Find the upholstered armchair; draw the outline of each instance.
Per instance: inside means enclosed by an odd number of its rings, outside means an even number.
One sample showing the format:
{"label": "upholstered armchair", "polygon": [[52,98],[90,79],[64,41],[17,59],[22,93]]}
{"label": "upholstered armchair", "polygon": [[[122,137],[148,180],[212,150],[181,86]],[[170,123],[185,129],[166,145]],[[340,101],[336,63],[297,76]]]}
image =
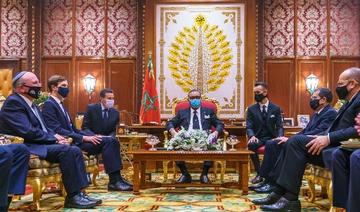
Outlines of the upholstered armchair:
{"label": "upholstered armchair", "polygon": [[[201,107],[203,107],[211,109],[219,116],[220,112],[219,108],[220,110],[219,104],[215,99],[211,99],[203,96],[202,99],[201,103]],[[172,108],[172,115],[175,115],[179,110],[188,108],[190,107],[187,96],[186,98],[181,99],[174,102],[173,101]],[[214,161],[214,165],[213,169],[215,177],[217,177],[218,170],[218,166],[220,166],[220,180],[223,181],[226,168],[226,161]],[[170,162],[171,161],[163,161],[163,177],[165,181],[168,179],[168,166]],[[164,131],[164,144],[168,142],[170,137],[168,130]],[[228,132],[224,130],[223,133],[224,133],[223,138],[224,138],[223,147],[224,152],[226,149],[226,144],[225,140],[226,140],[228,136]],[[177,171],[176,166],[174,161],[172,161],[172,171],[175,179],[176,173]],[[189,161],[192,163],[197,163],[199,162]]]}

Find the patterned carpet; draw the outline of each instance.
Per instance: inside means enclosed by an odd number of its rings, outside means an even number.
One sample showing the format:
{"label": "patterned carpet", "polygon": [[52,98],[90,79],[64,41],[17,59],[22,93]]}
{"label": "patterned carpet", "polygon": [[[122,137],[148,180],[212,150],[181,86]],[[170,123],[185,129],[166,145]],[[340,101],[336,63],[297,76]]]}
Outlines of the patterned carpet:
{"label": "patterned carpet", "polygon": [[[87,190],[92,197],[103,199],[103,204],[92,210],[85,210],[63,209],[63,204],[64,198],[55,193],[43,194],[41,202],[41,211],[182,211],[186,212],[201,211],[207,212],[218,211],[232,211],[237,212],[244,211],[260,211],[259,208],[251,203],[251,199],[265,196],[250,192],[250,194],[246,196],[241,195],[241,191],[233,189],[219,188],[188,188],[184,189],[166,188],[157,188],[144,190],[137,196],[132,194],[132,192],[107,192],[106,187],[108,181],[106,175],[102,174],[98,179],[98,187],[91,186]],[[22,200],[14,201],[10,207],[10,211],[31,211],[32,193],[21,197]],[[327,200],[317,200],[315,204],[309,203],[301,197],[302,203],[303,211],[326,211],[329,204]],[[161,174],[153,174],[152,179],[159,182],[163,179]],[[226,181],[232,181],[237,177],[232,174],[226,174]],[[194,173],[193,178],[197,179],[198,175]]]}

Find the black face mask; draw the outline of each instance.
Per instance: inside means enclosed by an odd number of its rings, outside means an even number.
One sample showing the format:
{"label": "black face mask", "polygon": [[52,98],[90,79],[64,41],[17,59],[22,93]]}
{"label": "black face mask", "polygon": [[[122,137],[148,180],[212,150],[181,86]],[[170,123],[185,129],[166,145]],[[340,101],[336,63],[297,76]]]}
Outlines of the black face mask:
{"label": "black face mask", "polygon": [[257,102],[261,102],[266,96],[265,97],[262,93],[260,94],[255,94],[255,101]]}
{"label": "black face mask", "polygon": [[343,85],[345,86],[340,86],[336,87],[336,92],[338,96],[338,98],[342,100],[345,99],[349,92],[347,89],[347,85]]}
{"label": "black face mask", "polygon": [[26,93],[30,96],[36,99],[38,99],[40,97],[41,93],[41,87],[31,86],[24,85],[24,86],[29,88],[28,92]]}
{"label": "black face mask", "polygon": [[319,103],[320,99],[310,99],[310,100],[309,104],[312,109],[315,110],[319,107]]}

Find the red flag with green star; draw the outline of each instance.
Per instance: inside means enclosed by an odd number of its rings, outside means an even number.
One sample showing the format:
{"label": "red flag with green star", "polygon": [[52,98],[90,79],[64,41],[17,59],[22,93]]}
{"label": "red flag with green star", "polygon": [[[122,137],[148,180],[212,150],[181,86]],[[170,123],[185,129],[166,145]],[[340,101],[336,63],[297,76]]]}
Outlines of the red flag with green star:
{"label": "red flag with green star", "polygon": [[147,67],[145,74],[142,94],[142,98],[140,112],[140,121],[142,124],[151,123],[155,123],[160,124],[160,114],[159,101],[157,92],[156,87],[156,81],[155,74],[153,68],[152,59],[150,54],[149,57]]}

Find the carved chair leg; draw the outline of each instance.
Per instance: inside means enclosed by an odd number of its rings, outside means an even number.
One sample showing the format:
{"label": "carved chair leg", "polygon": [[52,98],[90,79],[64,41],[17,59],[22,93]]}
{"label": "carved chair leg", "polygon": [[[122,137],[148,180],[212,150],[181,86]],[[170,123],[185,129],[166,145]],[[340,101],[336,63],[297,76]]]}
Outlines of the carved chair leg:
{"label": "carved chair leg", "polygon": [[40,199],[42,195],[43,185],[43,184],[40,178],[36,178],[31,181],[31,184],[33,192],[33,203],[35,207],[35,210],[40,210]]}
{"label": "carved chair leg", "polygon": [[95,186],[99,185],[97,184],[97,180],[96,179],[99,174],[99,171],[97,167],[93,172],[92,177],[92,181],[94,186]]}
{"label": "carved chair leg", "polygon": [[333,188],[332,181],[329,182],[331,183],[329,183],[327,191],[328,191],[328,197],[330,205],[330,212],[333,208]]}
{"label": "carved chair leg", "polygon": [[315,200],[316,194],[315,188],[315,185],[313,181],[314,180],[309,180],[308,178],[309,193],[308,201],[312,202],[312,204]]}

